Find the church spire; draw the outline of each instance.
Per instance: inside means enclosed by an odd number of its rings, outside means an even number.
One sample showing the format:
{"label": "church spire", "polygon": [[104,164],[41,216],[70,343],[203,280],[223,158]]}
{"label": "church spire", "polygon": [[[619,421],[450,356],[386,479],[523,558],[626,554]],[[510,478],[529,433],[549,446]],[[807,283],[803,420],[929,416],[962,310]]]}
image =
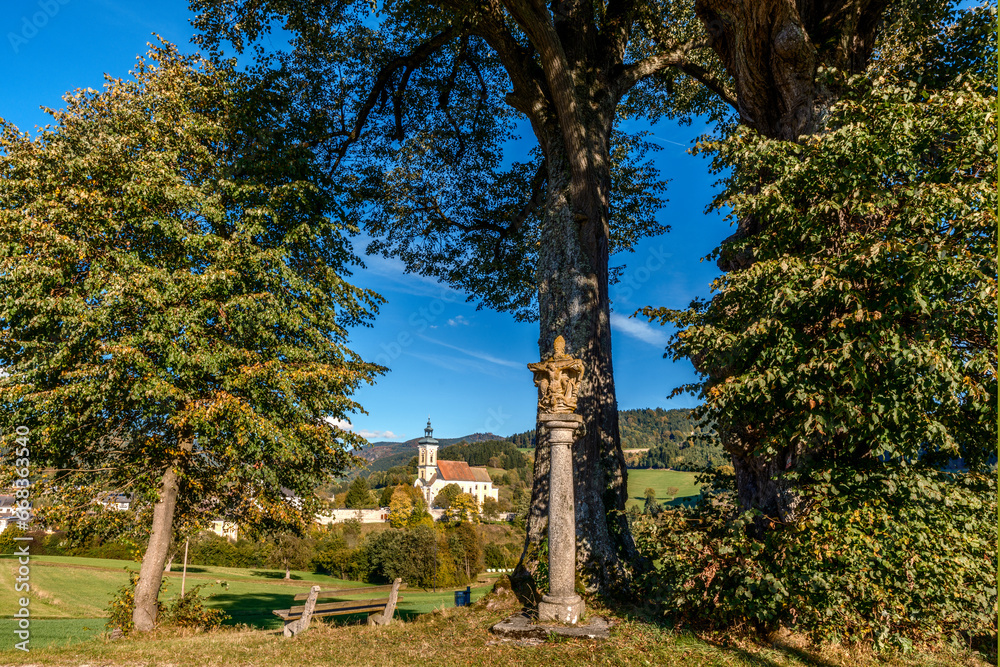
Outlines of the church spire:
{"label": "church spire", "polygon": [[418,440],[418,478],[425,481],[429,482],[436,472],[438,441],[433,438],[433,431],[429,416],[425,432],[425,437]]}

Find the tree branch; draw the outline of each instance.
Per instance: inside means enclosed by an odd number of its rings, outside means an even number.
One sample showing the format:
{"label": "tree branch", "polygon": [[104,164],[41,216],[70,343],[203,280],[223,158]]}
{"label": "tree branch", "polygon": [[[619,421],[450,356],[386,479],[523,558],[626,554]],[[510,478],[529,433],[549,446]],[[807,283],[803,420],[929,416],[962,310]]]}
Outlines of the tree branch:
{"label": "tree branch", "polygon": [[[359,139],[369,116],[381,96],[388,94],[390,84],[395,73],[401,68],[411,71],[422,64],[436,51],[458,34],[458,28],[450,27],[415,48],[410,54],[396,58],[383,66],[380,70],[373,86],[355,119],[353,128],[335,152],[336,157],[332,166],[335,171],[351,145]],[[401,127],[401,121],[397,118],[397,132]],[[409,78],[404,73],[404,79]]]}
{"label": "tree branch", "polygon": [[[497,55],[512,84],[513,92],[507,96],[507,101],[512,107],[525,114],[530,119],[537,122],[543,120],[549,103],[544,92],[544,73],[539,69],[534,57],[535,53],[533,49],[522,46],[507,29],[505,18],[497,0],[493,0],[481,6],[478,20],[473,27],[472,32],[483,39]],[[461,10],[467,9],[464,3],[452,0],[442,3]]]}
{"label": "tree branch", "polygon": [[624,67],[614,84],[617,99],[624,95],[641,80],[669,68],[674,68],[695,79],[711,90],[734,109],[738,108],[735,95],[729,91],[703,67],[689,60],[688,55],[691,51],[711,46],[711,39],[700,39],[686,42],[682,44],[674,44],[658,53]]}

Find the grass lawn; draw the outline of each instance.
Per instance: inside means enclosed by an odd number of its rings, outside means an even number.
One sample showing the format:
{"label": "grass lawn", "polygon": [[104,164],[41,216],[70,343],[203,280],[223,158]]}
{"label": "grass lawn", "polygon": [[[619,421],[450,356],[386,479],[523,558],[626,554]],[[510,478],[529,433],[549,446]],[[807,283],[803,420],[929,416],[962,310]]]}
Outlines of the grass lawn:
{"label": "grass lawn", "polygon": [[657,501],[664,504],[671,499],[666,490],[670,487],[678,488],[677,498],[699,495],[700,485],[695,482],[696,473],[670,470],[654,469],[628,469],[628,491],[629,499],[626,506],[636,505],[641,509],[645,502],[645,488],[651,488],[655,489]]}
{"label": "grass lawn", "polygon": [[[138,562],[50,556],[36,556],[31,559],[30,589],[33,646],[61,645],[86,639],[103,632],[108,602],[128,580],[127,570],[138,570]],[[326,588],[365,587],[365,583],[343,580],[310,572],[292,571],[292,581],[283,581],[284,571],[196,566],[188,566],[186,588],[207,583],[201,594],[208,597],[206,607],[223,609],[231,618],[227,625],[245,624],[258,629],[278,629],[283,623],[271,611],[290,607],[296,594],[306,592],[311,585],[319,584]],[[0,636],[12,636],[16,623],[11,617],[16,609],[17,600],[25,594],[14,591],[17,561],[13,556],[0,557]],[[405,589],[397,608],[399,617],[409,619],[454,604],[454,588],[435,591]],[[165,586],[162,601],[169,601],[180,594],[181,572],[165,573]],[[367,614],[332,618],[331,622],[339,624],[365,622]],[[473,586],[472,600],[477,600],[490,589],[488,585]]]}
{"label": "grass lawn", "polygon": [[386,627],[317,623],[301,636],[285,640],[278,631],[227,627],[210,633],[166,628],[112,642],[99,637],[69,645],[62,641],[45,647],[34,642],[43,635],[41,627],[34,627],[30,654],[13,649],[13,640],[0,644],[0,665],[99,665],[106,667],[125,665],[196,665],[200,667],[248,665],[268,666],[355,665],[390,667],[429,665],[440,667],[475,665],[526,667],[562,665],[590,665],[688,667],[912,667],[929,664],[944,667],[985,667],[988,663],[976,654],[941,651],[937,653],[881,654],[830,647],[817,650],[797,636],[785,634],[772,637],[766,644],[736,636],[677,634],[649,619],[626,611],[603,609],[591,600],[587,611],[610,617],[614,623],[609,640],[569,639],[529,644],[498,641],[489,631],[490,626],[521,608],[513,596],[493,596],[468,608],[446,608]]}

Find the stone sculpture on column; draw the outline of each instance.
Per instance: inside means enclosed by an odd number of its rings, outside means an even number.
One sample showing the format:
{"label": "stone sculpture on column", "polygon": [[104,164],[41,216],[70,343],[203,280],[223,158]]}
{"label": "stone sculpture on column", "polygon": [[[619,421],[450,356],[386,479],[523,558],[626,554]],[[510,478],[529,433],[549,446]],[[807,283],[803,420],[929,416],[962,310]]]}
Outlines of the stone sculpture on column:
{"label": "stone sculpture on column", "polygon": [[553,620],[576,625],[584,611],[584,601],[575,591],[575,573],[576,545],[572,445],[584,432],[583,417],[573,413],[577,405],[577,393],[584,374],[583,362],[565,354],[565,340],[560,336],[554,341],[554,354],[549,360],[528,365],[539,389],[538,419],[542,427],[536,446],[550,448],[549,518],[548,523],[549,557],[549,592],[539,604],[538,615],[539,621]]}

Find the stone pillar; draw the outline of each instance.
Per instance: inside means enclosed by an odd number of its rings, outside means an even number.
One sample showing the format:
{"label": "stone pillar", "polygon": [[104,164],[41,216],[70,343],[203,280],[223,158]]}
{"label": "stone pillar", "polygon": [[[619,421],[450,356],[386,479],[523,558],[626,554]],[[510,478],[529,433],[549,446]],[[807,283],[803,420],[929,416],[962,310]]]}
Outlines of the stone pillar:
{"label": "stone pillar", "polygon": [[553,620],[570,624],[576,624],[584,612],[584,601],[575,593],[576,554],[575,507],[574,492],[572,446],[583,427],[583,417],[578,414],[539,414],[539,421],[544,427],[544,436],[538,439],[538,445],[550,447],[550,474],[548,520],[549,592],[539,604],[538,613],[539,621]]}

